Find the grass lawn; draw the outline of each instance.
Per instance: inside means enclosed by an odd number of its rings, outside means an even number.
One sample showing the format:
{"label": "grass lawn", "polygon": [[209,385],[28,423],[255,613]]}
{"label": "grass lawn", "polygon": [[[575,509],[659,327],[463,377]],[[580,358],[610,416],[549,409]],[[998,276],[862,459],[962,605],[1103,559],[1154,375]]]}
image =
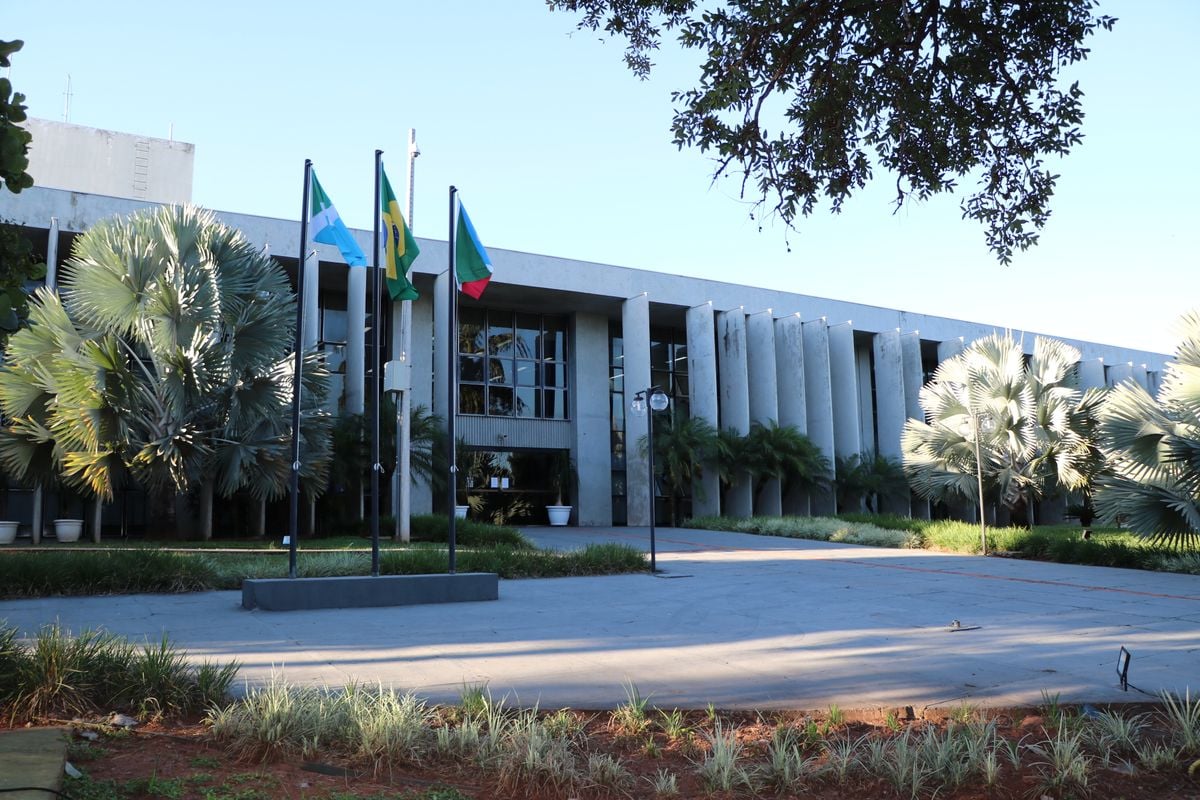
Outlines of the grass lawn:
{"label": "grass lawn", "polygon": [[[17,547],[0,551],[0,598],[239,589],[246,578],[286,577],[289,571],[288,549],[278,541],[259,539],[218,539],[206,542],[150,541],[126,542],[114,539],[97,544],[56,544],[45,547]],[[580,551],[561,552],[538,549],[513,528],[463,521],[457,527],[457,570],[465,572],[493,572],[504,578],[555,577],[628,573],[649,570],[645,555],[635,549],[619,544],[591,545]],[[447,571],[446,519],[414,518],[412,543],[402,543],[381,537],[380,572],[385,575],[442,573]],[[370,540],[359,536],[300,540],[297,550],[297,572],[302,577],[364,575],[370,572]]]}
{"label": "grass lawn", "polygon": [[[814,517],[696,518],[687,523],[688,527],[800,538],[884,547],[922,549],[973,554],[981,553],[981,534],[978,524],[947,520],[929,521],[891,515],[850,514],[837,517]],[[1099,566],[1120,567],[1200,574],[1200,552],[1172,549],[1122,529],[1093,527],[1090,538],[1084,539],[1084,529],[1076,524],[1035,526],[1032,530],[1021,527],[986,527],[988,552],[1023,558]]]}

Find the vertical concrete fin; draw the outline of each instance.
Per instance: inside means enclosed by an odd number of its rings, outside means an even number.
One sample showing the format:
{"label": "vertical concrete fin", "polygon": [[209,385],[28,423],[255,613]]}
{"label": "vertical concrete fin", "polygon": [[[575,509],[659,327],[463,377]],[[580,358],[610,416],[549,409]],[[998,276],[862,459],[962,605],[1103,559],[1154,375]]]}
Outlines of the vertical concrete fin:
{"label": "vertical concrete fin", "polygon": [[[731,429],[744,436],[750,431],[750,407],[746,339],[746,315],[741,307],[718,313],[716,319],[718,342],[718,364],[720,407],[720,425],[722,429]],[[726,490],[724,512],[727,516],[748,517],[753,513],[752,493],[753,489],[748,475],[743,474]]]}
{"label": "vertical concrete fin", "polygon": [[627,523],[631,526],[648,526],[651,518],[651,494],[647,458],[641,454],[641,441],[648,431],[650,410],[640,417],[628,412],[628,407],[637,392],[648,388],[651,384],[650,355],[650,319],[648,294],[643,294],[624,300],[622,307],[622,330],[624,361],[624,377],[626,408],[625,429]]}
{"label": "vertical concrete fin", "polygon": [[[711,302],[687,309],[686,315],[686,328],[690,398],[690,409],[692,417],[705,420],[715,428],[719,428],[716,342],[716,331],[713,308]],[[698,516],[715,516],[720,514],[720,491],[719,478],[715,464],[704,464],[702,468],[701,475],[693,481],[693,515]]]}

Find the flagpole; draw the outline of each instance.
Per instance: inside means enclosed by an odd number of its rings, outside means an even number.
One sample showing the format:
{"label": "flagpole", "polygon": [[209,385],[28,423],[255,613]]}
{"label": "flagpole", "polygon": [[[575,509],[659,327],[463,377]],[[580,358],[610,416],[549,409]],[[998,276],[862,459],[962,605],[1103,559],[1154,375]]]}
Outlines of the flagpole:
{"label": "flagpole", "polygon": [[371,575],[378,576],[380,571],[379,535],[380,497],[380,455],[379,426],[381,389],[380,384],[381,356],[382,300],[382,271],[379,259],[381,215],[380,194],[381,189],[382,151],[377,149],[375,155],[373,252],[372,263],[372,343],[371,420],[371,501],[370,530],[372,550]]}
{"label": "flagpole", "polygon": [[289,578],[297,578],[297,551],[299,508],[301,395],[301,382],[303,363],[302,335],[304,319],[304,285],[312,168],[312,159],[306,159],[304,165],[304,182],[302,194],[302,211],[300,219],[300,249],[296,275],[297,295],[297,311],[294,340],[294,365],[292,395],[292,417],[291,421],[292,435],[289,514]]}
{"label": "flagpole", "polygon": [[[398,503],[395,535],[400,541],[407,542],[411,540],[411,461],[410,454],[411,432],[411,391],[403,391],[400,396],[400,406],[397,410],[398,417],[397,421],[398,485]],[[416,142],[415,129],[409,129],[407,185],[407,221],[409,229],[413,231],[414,215],[415,159],[421,154]],[[400,302],[400,351],[412,359],[412,300],[405,300]]]}
{"label": "flagpole", "polygon": [[449,573],[456,574],[456,530],[457,478],[455,427],[458,387],[457,352],[458,348],[457,313],[457,286],[455,266],[455,234],[456,188],[452,184],[449,189],[448,284],[450,295],[448,306],[448,351],[447,356],[449,397],[447,427],[447,448],[449,468],[448,543]]}

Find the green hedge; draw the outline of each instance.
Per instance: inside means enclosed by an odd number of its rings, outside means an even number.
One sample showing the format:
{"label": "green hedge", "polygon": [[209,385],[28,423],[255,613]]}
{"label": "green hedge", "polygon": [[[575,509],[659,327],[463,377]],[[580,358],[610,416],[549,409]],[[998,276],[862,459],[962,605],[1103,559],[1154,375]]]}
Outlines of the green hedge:
{"label": "green hedge", "polygon": [[[504,546],[516,549],[533,549],[534,545],[515,528],[463,519],[458,519],[456,523],[456,545],[470,547]],[[448,539],[448,518],[444,515],[413,515],[410,523],[411,539],[415,541],[446,543]]]}

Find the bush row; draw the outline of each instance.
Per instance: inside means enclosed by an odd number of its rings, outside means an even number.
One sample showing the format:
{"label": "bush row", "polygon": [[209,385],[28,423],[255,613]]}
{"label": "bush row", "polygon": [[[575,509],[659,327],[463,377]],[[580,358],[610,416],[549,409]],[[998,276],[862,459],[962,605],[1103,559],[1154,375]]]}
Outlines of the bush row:
{"label": "bush row", "polygon": [[238,666],[236,662],[220,665],[208,662],[193,667],[165,636],[159,644],[139,647],[105,632],[86,631],[76,636],[56,625],[45,626],[28,644],[19,640],[16,628],[0,625],[0,707],[4,708],[9,722],[74,716],[122,709],[143,718],[194,713],[227,703]]}
{"label": "bush row", "polygon": [[[980,530],[977,524],[947,520],[922,520],[890,515],[853,514],[836,517],[762,517],[746,518],[698,517],[685,524],[689,527],[886,547],[924,549],[964,553],[981,552]],[[1122,533],[1100,534],[1090,539],[1082,538],[1081,529],[1071,526],[1049,526],[1032,530],[1020,527],[987,527],[988,552],[1003,552],[1023,558],[1088,565],[1157,570],[1200,574],[1200,554],[1184,553],[1141,541]]]}

